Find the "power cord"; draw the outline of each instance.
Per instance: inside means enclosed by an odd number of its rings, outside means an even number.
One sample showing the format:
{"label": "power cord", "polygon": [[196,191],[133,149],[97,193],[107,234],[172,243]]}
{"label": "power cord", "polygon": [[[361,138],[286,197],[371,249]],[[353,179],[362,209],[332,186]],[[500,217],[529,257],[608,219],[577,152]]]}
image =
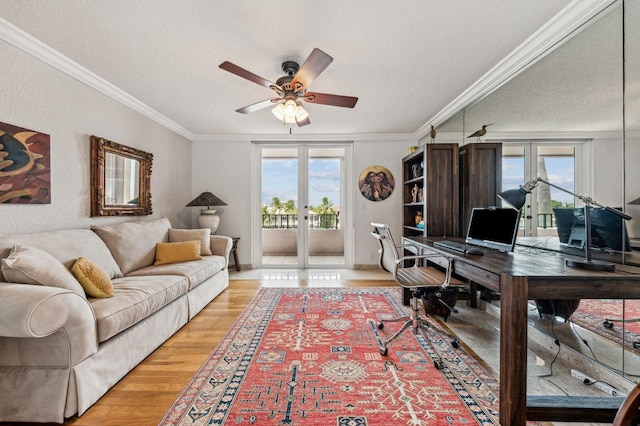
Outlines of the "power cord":
{"label": "power cord", "polygon": [[555,318],[555,306],[552,302],[551,306],[552,310],[551,327],[551,332],[554,338],[554,342],[558,347],[557,351],[556,351],[555,355],[550,364],[550,370],[549,374],[537,376],[540,378],[545,378],[553,376],[553,365],[557,359],[561,350],[561,345],[554,328]]}
{"label": "power cord", "polygon": [[[589,350],[594,360],[598,363],[608,368],[617,373],[631,377],[640,377],[640,373],[631,373],[618,369],[599,360],[595,354],[593,350],[586,339],[582,337],[582,335],[577,331],[575,323],[571,322],[570,321],[572,329],[576,335]],[[587,380],[589,379],[584,379]]]}

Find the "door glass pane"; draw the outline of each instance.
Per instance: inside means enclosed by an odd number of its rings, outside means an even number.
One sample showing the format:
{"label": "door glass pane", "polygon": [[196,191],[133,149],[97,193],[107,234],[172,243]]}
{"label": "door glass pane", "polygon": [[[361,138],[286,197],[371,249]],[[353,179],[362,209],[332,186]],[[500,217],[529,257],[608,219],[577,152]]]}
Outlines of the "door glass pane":
{"label": "door glass pane", "polygon": [[[538,146],[537,151],[537,176],[570,192],[575,192],[575,146]],[[553,209],[573,209],[575,205],[574,196],[540,182],[534,191],[537,202],[537,214],[538,222],[537,235],[545,237],[551,236],[558,237],[558,231],[556,217]]]}
{"label": "door glass pane", "polygon": [[298,149],[263,148],[262,153],[261,207],[262,229],[262,264],[269,266],[286,265],[295,266],[299,263],[297,255],[298,249]]}
{"label": "door glass pane", "polygon": [[329,265],[341,265],[345,264],[344,249],[345,243],[344,229],[340,215],[344,197],[343,192],[343,181],[345,149],[340,147],[332,148],[318,148],[309,148],[308,181],[308,240],[308,257],[306,263],[314,266]]}

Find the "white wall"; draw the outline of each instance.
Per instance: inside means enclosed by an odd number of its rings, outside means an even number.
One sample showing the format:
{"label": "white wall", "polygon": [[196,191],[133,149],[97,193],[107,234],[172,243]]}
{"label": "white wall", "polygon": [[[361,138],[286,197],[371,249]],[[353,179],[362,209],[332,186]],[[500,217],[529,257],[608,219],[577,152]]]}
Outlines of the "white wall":
{"label": "white wall", "polygon": [[[248,136],[247,140],[196,142],[192,144],[193,186],[194,194],[208,189],[226,202],[228,206],[218,208],[221,221],[217,234],[239,237],[238,251],[240,264],[245,265],[255,263],[251,256],[251,203],[254,166],[254,147]],[[370,223],[374,221],[387,223],[394,229],[394,238],[400,239],[402,219],[401,200],[401,160],[408,152],[408,146],[417,145],[416,141],[378,140],[362,140],[354,142],[353,159],[355,175],[352,180],[356,185],[359,174],[368,167],[374,165],[384,166],[393,174],[396,181],[396,188],[390,197],[383,201],[375,202],[367,200],[355,189],[353,199],[349,201],[354,209],[354,265],[366,264],[375,265],[377,261],[377,242],[370,235]],[[195,208],[192,214],[193,224],[199,212]]]}
{"label": "white wall", "polygon": [[[2,71],[0,75],[0,121],[51,135],[50,136],[51,164],[51,204],[41,205],[0,204],[0,236],[19,233],[26,233],[48,230],[87,227],[91,225],[168,216],[175,227],[183,227],[189,224],[190,215],[180,214],[191,198],[191,150],[189,141],[42,62],[0,40],[0,56],[2,60]],[[153,216],[128,217],[90,218],[90,139],[91,135],[101,136],[112,141],[149,152],[154,155],[151,182]]]}

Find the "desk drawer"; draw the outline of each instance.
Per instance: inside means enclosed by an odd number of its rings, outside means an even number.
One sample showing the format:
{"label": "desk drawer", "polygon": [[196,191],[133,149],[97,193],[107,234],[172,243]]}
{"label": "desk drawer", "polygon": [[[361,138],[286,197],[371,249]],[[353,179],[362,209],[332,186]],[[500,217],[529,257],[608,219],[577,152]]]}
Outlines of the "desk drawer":
{"label": "desk drawer", "polygon": [[468,279],[484,286],[494,291],[499,292],[499,276],[486,270],[480,268],[466,263],[454,260],[454,271],[457,275],[462,276]]}

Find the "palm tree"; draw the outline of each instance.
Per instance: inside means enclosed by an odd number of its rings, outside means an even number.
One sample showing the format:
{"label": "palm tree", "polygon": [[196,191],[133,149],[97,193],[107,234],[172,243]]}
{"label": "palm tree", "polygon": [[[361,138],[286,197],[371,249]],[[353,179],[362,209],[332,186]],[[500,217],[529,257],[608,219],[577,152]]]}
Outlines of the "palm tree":
{"label": "palm tree", "polygon": [[322,204],[311,208],[318,214],[330,214],[334,213],[333,208],[333,202],[328,199],[328,197],[323,197],[322,200]]}
{"label": "palm tree", "polygon": [[280,212],[283,208],[283,205],[281,201],[278,197],[273,197],[272,200],[271,204],[269,206],[269,212],[272,214],[276,214]]}
{"label": "palm tree", "polygon": [[296,206],[294,201],[292,200],[288,200],[283,206],[285,213],[290,214],[296,214],[298,211],[297,206]]}

